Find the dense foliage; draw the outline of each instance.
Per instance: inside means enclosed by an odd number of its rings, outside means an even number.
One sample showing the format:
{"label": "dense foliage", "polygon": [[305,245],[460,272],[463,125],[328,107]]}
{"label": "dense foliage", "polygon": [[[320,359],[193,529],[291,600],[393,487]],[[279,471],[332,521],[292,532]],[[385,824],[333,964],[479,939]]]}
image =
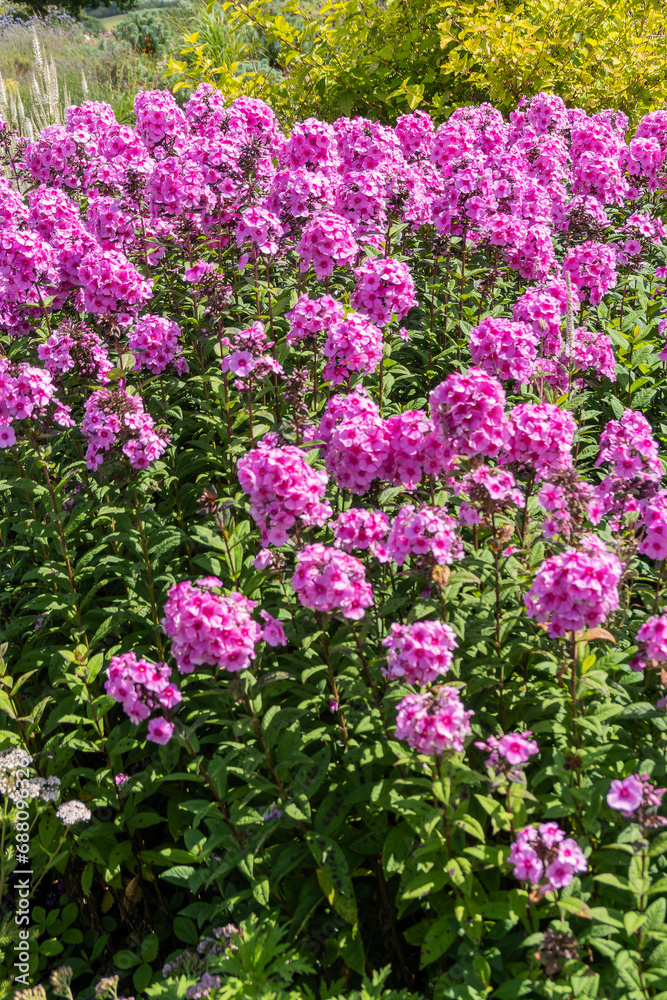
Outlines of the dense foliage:
{"label": "dense foliage", "polygon": [[157,55],[169,40],[169,31],[165,20],[161,13],[148,10],[131,13],[114,28],[114,36],[130,43],[134,49],[147,55]]}
{"label": "dense foliage", "polygon": [[652,112],[630,133],[623,114],[568,109],[558,97],[539,94],[505,118],[489,105],[462,109],[437,128],[423,112],[400,116],[391,128],[363,118],[300,122],[285,137],[268,105],[201,86],[181,110],[168,92],[138,93],[135,127],[118,125],[109,106],[87,102],[29,143],[0,130],[8,177],[0,181],[0,622],[2,971],[24,1000],[74,995],[226,998],[548,998],[582,996],[629,1000],[667,995],[667,820],[661,810],[665,773],[667,617],[663,612],[667,493],[663,487],[667,259],[663,247],[667,111]]}
{"label": "dense foliage", "polygon": [[190,38],[181,57],[172,60],[172,69],[179,78],[175,86],[195,88],[202,78],[216,83],[232,97],[244,94],[270,100],[281,119],[290,122],[313,115],[331,120],[339,115],[364,115],[386,122],[419,106],[440,120],[455,107],[488,99],[509,113],[519,100],[546,89],[592,113],[611,106],[628,114],[633,125],[649,110],[664,106],[667,95],[664,6],[659,0],[492,0],[418,0],[409,4],[401,0],[367,4],[364,0],[330,0],[320,5],[291,0],[276,5],[275,0],[209,0],[207,7],[225,18],[242,46],[249,27],[256,31],[272,51],[271,65],[280,71],[279,77],[267,73],[264,66],[238,66],[238,58],[203,33],[194,47]]}

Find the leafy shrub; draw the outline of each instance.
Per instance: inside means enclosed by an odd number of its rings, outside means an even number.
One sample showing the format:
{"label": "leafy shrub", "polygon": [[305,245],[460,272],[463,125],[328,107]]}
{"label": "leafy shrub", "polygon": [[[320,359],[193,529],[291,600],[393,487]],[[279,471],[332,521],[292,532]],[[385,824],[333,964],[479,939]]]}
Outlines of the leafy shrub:
{"label": "leafy shrub", "polygon": [[174,94],[195,89],[202,80],[216,81],[216,85],[232,98],[237,97],[244,93],[264,92],[267,86],[280,86],[283,75],[271,67],[280,46],[276,42],[268,44],[263,33],[252,22],[232,25],[222,5],[214,0],[198,1],[181,5],[186,17],[188,34],[184,38],[178,57],[170,55],[168,66],[168,81]]}
{"label": "leafy shrub", "polygon": [[[261,71],[248,72],[234,91],[269,99],[287,122],[313,114],[331,120],[340,114],[372,116],[386,122],[398,114],[420,107],[441,118],[455,107],[477,100],[490,100],[509,111],[520,99],[547,89],[593,113],[608,105],[625,111],[635,123],[646,111],[663,105],[667,94],[667,72],[664,59],[665,34],[662,5],[656,0],[528,0],[524,3],[466,0],[457,3],[423,0],[409,5],[400,0],[367,5],[363,0],[340,0],[306,8],[297,0],[275,6],[272,0],[230,0],[221,4],[233,29],[242,33],[251,25],[261,31],[274,50],[274,60],[282,71],[282,80],[268,82]],[[195,86],[200,78],[214,83],[220,73],[227,87],[229,60],[221,60],[206,42],[197,60],[180,70],[183,83]]]}
{"label": "leafy shrub", "polygon": [[489,105],[463,109],[438,128],[422,112],[400,117],[392,128],[368,119],[300,122],[285,137],[269,105],[201,86],[181,109],[165,90],[137,94],[134,126],[120,129],[110,107],[89,101],[27,145],[2,127],[0,274],[0,708],[4,717],[0,778],[4,802],[0,862],[2,975],[33,1000],[40,978],[54,994],[262,1000],[547,998],[583,996],[636,1000],[667,991],[665,968],[667,849],[664,808],[667,679],[665,417],[667,111],[648,114],[632,134],[622,114],[589,115],[541,93],[507,119]]}
{"label": "leafy shrub", "polygon": [[124,17],[122,21],[113,29],[113,34],[119,39],[127,42],[137,51],[147,55],[156,55],[164,47],[170,34],[162,14],[148,10],[133,12]]}

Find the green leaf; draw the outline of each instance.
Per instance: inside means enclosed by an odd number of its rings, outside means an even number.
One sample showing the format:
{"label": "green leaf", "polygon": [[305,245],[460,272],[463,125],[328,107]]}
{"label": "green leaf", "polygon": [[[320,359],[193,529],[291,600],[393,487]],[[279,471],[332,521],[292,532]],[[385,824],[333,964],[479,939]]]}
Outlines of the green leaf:
{"label": "green leaf", "polygon": [[133,952],[124,948],[116,953],[113,958],[114,963],[119,970],[128,970],[140,964],[140,958]]}
{"label": "green leaf", "polygon": [[344,920],[351,924],[357,924],[357,907],[352,880],[346,858],[341,848],[330,838],[323,835],[309,833],[306,838],[310,851],[318,865],[317,878],[323,893],[329,902]]}
{"label": "green leaf", "polygon": [[457,929],[454,921],[448,916],[441,916],[431,925],[425,936],[421,949],[420,968],[424,968],[441,957],[446,952],[457,936]]}

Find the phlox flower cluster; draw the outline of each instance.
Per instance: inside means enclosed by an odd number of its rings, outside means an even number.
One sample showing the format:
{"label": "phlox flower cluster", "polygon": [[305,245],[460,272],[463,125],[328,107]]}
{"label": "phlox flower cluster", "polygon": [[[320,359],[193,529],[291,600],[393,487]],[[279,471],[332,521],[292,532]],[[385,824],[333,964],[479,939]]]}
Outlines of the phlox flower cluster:
{"label": "phlox flower cluster", "polygon": [[563,271],[570,273],[572,284],[580,291],[588,291],[589,301],[595,305],[599,304],[606,292],[615,286],[617,277],[616,268],[616,252],[612,246],[590,240],[570,249],[567,253],[563,262]]}
{"label": "phlox flower cluster", "polygon": [[347,394],[331,397],[327,403],[319,425],[319,435],[326,445],[330,444],[336,428],[341,424],[348,421],[363,421],[370,418],[379,417],[379,408],[363,386],[357,386],[355,390]]}
{"label": "phlox flower cluster", "polygon": [[314,118],[309,118],[301,122],[295,123],[288,138],[280,149],[279,156],[280,163],[291,168],[304,168],[308,170],[320,170],[331,171],[338,167],[339,160],[336,136],[332,125]]}
{"label": "phlox flower cluster", "polygon": [[351,378],[353,374],[371,374],[376,370],[382,358],[383,348],[383,333],[361,313],[350,313],[345,319],[341,319],[330,328],[323,350],[324,356],[328,359],[323,372],[323,378],[335,384],[339,384]]}
{"label": "phlox flower cluster", "polygon": [[466,496],[459,509],[459,517],[462,522],[468,525],[478,524],[498,513],[505,512],[513,506],[525,508],[525,499],[511,472],[501,468],[495,468],[482,464],[465,474],[455,486],[455,494]]}
{"label": "phlox flower cluster", "polygon": [[353,228],[345,218],[332,212],[323,212],[316,216],[305,226],[295,249],[300,259],[300,269],[304,272],[312,266],[317,278],[321,279],[333,273],[334,267],[351,267],[359,250]]}
{"label": "phlox flower cluster", "polygon": [[513,379],[520,383],[527,383],[530,379],[539,342],[539,336],[529,324],[495,317],[488,317],[470,331],[469,338],[469,347],[474,364],[489,374],[504,381]]}
{"label": "phlox flower cluster", "polygon": [[[551,280],[538,288],[530,288],[517,299],[513,306],[513,320],[531,324],[537,335],[542,339],[545,356],[549,358],[560,355],[564,346],[564,341],[561,328],[567,309],[567,291],[565,281],[561,278]],[[576,288],[571,287],[573,311],[579,307],[579,298]]]}
{"label": "phlox flower cluster", "polygon": [[636,671],[643,669],[646,665],[646,661],[663,662],[667,661],[667,616],[661,615],[652,617],[642,624],[636,635],[636,642],[639,648],[638,654],[631,662],[632,669]]}
{"label": "phlox flower cluster", "polygon": [[409,489],[414,489],[421,482],[423,475],[444,476],[452,471],[455,451],[451,443],[443,441],[436,436],[433,422],[422,410],[409,410],[392,416],[385,421],[385,430],[389,451],[381,471],[382,478],[395,486],[402,485]]}
{"label": "phlox flower cluster", "polygon": [[366,314],[374,323],[386,327],[394,313],[399,321],[404,318],[413,306],[417,303],[413,278],[408,267],[405,263],[388,258],[376,257],[367,260],[355,270],[356,286],[351,299],[352,307]]}
{"label": "phlox flower cluster", "polygon": [[387,667],[382,669],[383,675],[391,680],[403,681],[410,684],[424,686],[432,684],[442,675],[446,674],[452,665],[452,653],[458,646],[456,635],[449,624],[438,621],[421,621],[407,625],[392,623],[390,634],[382,640],[382,645],[388,649]]}
{"label": "phlox flower cluster", "polygon": [[540,887],[543,894],[563,888],[571,884],[575,874],[588,871],[588,862],[581,848],[574,839],[566,837],[565,832],[555,822],[545,822],[536,827],[530,826],[518,832],[510,850],[509,863],[513,868],[513,874],[518,879]]}
{"label": "phlox flower cluster", "polygon": [[503,449],[508,436],[508,424],[504,413],[505,393],[500,383],[477,366],[464,373],[454,372],[430,392],[430,406],[436,436],[446,443],[451,441],[459,452],[467,456],[481,455],[494,458]]}
{"label": "phlox flower cluster", "polygon": [[639,524],[643,531],[637,547],[638,553],[657,560],[667,559],[667,493],[661,491],[652,497],[639,501],[638,505],[639,515]]}
{"label": "phlox flower cluster", "polygon": [[394,561],[401,567],[409,556],[415,558],[418,564],[429,564],[446,565],[463,556],[463,544],[456,530],[456,520],[439,508],[426,505],[419,507],[409,504],[402,507],[392,522],[386,544],[387,549]]}
{"label": "phlox flower cluster", "polygon": [[69,321],[65,321],[42,343],[37,346],[37,353],[49,374],[56,378],[70,372],[74,372],[81,377],[104,384],[108,383],[107,374],[113,367],[113,363],[110,359],[105,345],[99,336],[84,324],[76,324]]}
{"label": "phlox flower cluster", "polygon": [[640,511],[640,519],[645,529],[639,543],[639,552],[657,558],[665,558],[658,554],[666,547],[662,539],[665,527],[665,511],[659,484],[662,478],[662,470],[658,452],[658,444],[645,417],[638,411],[626,410],[619,420],[610,420],[601,434],[599,454],[595,464],[611,463],[611,472],[595,487],[593,500],[589,507],[589,517],[595,525],[605,516],[614,518],[609,521],[612,530],[618,530],[624,516]]}
{"label": "phlox flower cluster", "polygon": [[[236,230],[236,238],[237,246],[240,247],[249,242],[253,245],[253,255],[261,254],[266,257],[271,257],[277,255],[279,248],[279,241],[283,234],[283,229],[279,219],[271,212],[259,206],[250,206],[242,211]],[[239,270],[243,267],[250,255],[246,254],[239,260]]]}
{"label": "phlox flower cluster", "polygon": [[333,182],[326,174],[319,170],[314,172],[302,169],[278,170],[272,179],[268,196],[266,200],[266,206],[273,215],[278,218],[284,235],[289,234],[291,239],[295,239],[306,222],[320,211],[333,209],[335,200]]}
{"label": "phlox flower cluster", "polygon": [[645,829],[667,826],[667,818],[657,816],[657,810],[662,806],[662,799],[667,789],[656,787],[647,773],[629,775],[623,779],[616,779],[612,780],[606,800],[610,808],[623,813],[626,820],[632,823],[638,823]]}
{"label": "phlox flower cluster", "polygon": [[112,657],[107,672],[105,684],[105,692],[122,705],[126,714],[136,726],[149,718],[147,740],[164,745],[170,741],[175,726],[162,715],[152,715],[154,710],[171,712],[182,700],[182,695],[177,685],[171,683],[171,670],[166,663],[153,663],[131,652]]}
{"label": "phlox flower cluster", "polygon": [[569,469],[572,464],[571,450],[574,442],[575,424],[572,414],[552,404],[521,404],[513,409],[510,414],[507,446],[501,460],[507,464],[516,464],[531,469],[539,478]]}
{"label": "phlox flower cluster", "polygon": [[372,606],[374,599],[371,585],[366,581],[364,565],[356,558],[335,548],[327,547],[321,544],[311,544],[296,554],[297,567],[291,581],[297,597],[304,606],[318,612],[338,613],[350,620],[362,619],[366,608]]}
{"label": "phlox flower cluster", "polygon": [[230,352],[221,360],[221,369],[223,373],[231,372],[236,378],[236,387],[241,389],[259,383],[269,374],[282,374],[282,367],[268,352],[273,346],[273,342],[268,340],[263,323],[257,320],[250,327],[233,333],[231,337],[222,337],[220,343],[228,348]]}
{"label": "phlox flower cluster", "polygon": [[441,686],[433,692],[425,694],[408,694],[396,707],[396,738],[403,740],[421,753],[431,756],[439,756],[449,751],[463,751],[463,740],[471,732],[470,719],[474,713],[465,708],[456,689],[449,686]]}
{"label": "phlox flower cluster", "polygon": [[195,584],[185,580],[169,589],[161,624],[165,633],[172,641],[172,653],[179,671],[184,674],[192,673],[196,666],[207,665],[233,673],[248,669],[257,655],[257,646],[262,638],[262,627],[252,619],[252,611],[258,605],[237,592],[224,596],[214,593],[214,589],[221,587],[221,583],[215,576],[198,580]]}
{"label": "phlox flower cluster", "polygon": [[[370,408],[365,406],[366,398],[360,395],[359,400],[364,400],[362,411],[355,405],[356,399],[350,407],[341,406],[338,412],[343,419],[336,422],[328,435],[324,453],[326,467],[338,486],[359,495],[366,493],[375,479],[379,479],[391,452],[385,423],[379,415],[375,404]],[[335,413],[337,407],[328,405],[321,422],[321,431],[327,417]],[[325,428],[328,432],[328,420]]]}
{"label": "phlox flower cluster", "polygon": [[394,131],[400,143],[404,155],[409,161],[427,157],[431,149],[435,132],[433,122],[429,115],[422,111],[416,111],[411,114],[406,114],[398,117]]}
{"label": "phlox flower cluster", "polygon": [[56,390],[51,376],[48,372],[24,363],[14,363],[0,356],[0,449],[11,447],[16,443],[16,430],[14,425],[25,419],[45,419],[50,408],[53,422],[62,427],[73,426],[69,408],[58,401],[55,395]]}
{"label": "phlox flower cluster", "polygon": [[328,480],[326,472],[315,470],[307,461],[304,453],[299,448],[289,446],[281,448],[261,448],[250,451],[239,459],[237,468],[239,481],[243,490],[251,496],[250,513],[261,532],[263,544],[283,545],[288,541],[289,532],[296,527],[322,526],[332,514],[331,506],[324,498]]}
{"label": "phlox flower cluster", "polygon": [[286,337],[287,343],[291,346],[303,340],[317,340],[319,335],[329,330],[345,319],[345,311],[343,306],[330,295],[326,295],[319,298],[310,299],[306,294],[302,294],[293,308],[285,314],[290,326]]}
{"label": "phlox flower cluster", "polygon": [[558,638],[568,632],[601,625],[610,613],[619,607],[618,584],[622,574],[623,565],[615,554],[607,550],[601,540],[591,535],[582,537],[580,549],[568,548],[563,552],[548,558],[540,565],[530,589],[524,596],[528,616],[548,625],[548,634]]}
{"label": "phlox flower cluster", "polygon": [[170,441],[169,435],[159,427],[156,431],[153,418],[145,411],[140,397],[131,395],[124,389],[118,387],[111,389],[100,389],[92,393],[84,405],[84,417],[81,427],[87,446],[85,455],[87,468],[96,470],[104,463],[105,454],[113,449],[121,451],[134,469],[146,469],[164,454]]}
{"label": "phlox flower cluster", "polygon": [[153,279],[144,279],[138,270],[117,250],[95,250],[83,257],[78,270],[78,281],[81,286],[78,302],[79,308],[94,314],[103,314],[125,312],[132,315],[152,296]]}
{"label": "phlox flower cluster", "polygon": [[626,409],[619,420],[610,420],[602,432],[600,439],[600,451],[595,463],[596,468],[605,463],[611,463],[612,475],[620,480],[647,480],[657,482],[662,478],[662,469],[659,457],[658,444],[653,435],[650,424],[641,412]]}
{"label": "phlox flower cluster", "polygon": [[386,196],[385,176],[382,170],[350,170],[341,174],[336,190],[334,206],[335,212],[350,223],[356,239],[360,242],[380,243],[379,236],[386,226]]}
{"label": "phlox flower cluster", "polygon": [[582,526],[586,518],[591,516],[591,509],[593,502],[593,490],[590,485],[581,480],[573,468],[550,476],[549,481],[543,483],[537,498],[539,503],[549,514],[542,526],[543,535],[548,538],[553,538],[559,535],[569,540],[573,531]]}
{"label": "phlox flower cluster", "polygon": [[177,356],[179,349],[180,328],[176,323],[164,317],[149,314],[141,317],[128,336],[128,349],[136,358],[135,370],[146,368],[155,374],[160,374],[172,363],[180,375],[189,370],[185,359]]}
{"label": "phlox flower cluster", "polygon": [[573,368],[581,372],[591,370],[595,377],[604,376],[612,381],[616,381],[614,352],[610,337],[605,334],[583,328],[575,328],[570,352],[566,346],[561,358],[562,365],[567,368],[570,360]]}
{"label": "phlox flower cluster", "polygon": [[386,562],[390,558],[384,543],[390,526],[389,518],[381,511],[352,507],[338,515],[331,523],[334,536],[334,546],[350,553],[355,549],[368,551],[381,562]]}

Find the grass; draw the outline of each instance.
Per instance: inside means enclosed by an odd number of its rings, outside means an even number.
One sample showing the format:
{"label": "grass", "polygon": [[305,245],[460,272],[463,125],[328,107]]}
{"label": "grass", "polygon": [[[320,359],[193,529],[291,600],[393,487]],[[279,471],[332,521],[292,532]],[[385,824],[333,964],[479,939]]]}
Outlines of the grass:
{"label": "grass", "polygon": [[[118,23],[124,15],[104,19],[105,34],[99,37],[90,36],[81,25],[67,18],[57,17],[37,24],[36,31],[40,46],[57,81],[60,111],[56,117],[61,117],[65,105],[80,103],[87,98],[110,103],[120,121],[132,122],[134,94],[139,90],[164,87],[165,61],[137,53],[128,43],[109,36],[110,22]],[[33,30],[30,26],[0,22],[0,74],[4,82],[7,104],[4,113],[11,119],[14,106],[13,127],[19,127],[19,118],[24,120],[35,111],[32,83],[33,74],[41,78],[33,47]],[[16,113],[17,104],[23,104],[26,114]],[[4,112],[0,106],[0,118]]]}
{"label": "grass", "polygon": [[98,19],[100,24],[103,28],[104,31],[110,31],[123,20],[126,14],[117,15],[101,18]]}
{"label": "grass", "polygon": [[[128,13],[98,18],[100,24],[105,32],[110,31],[128,15]],[[163,12],[165,8],[158,8],[149,7],[145,8],[142,8],[142,11]]]}

